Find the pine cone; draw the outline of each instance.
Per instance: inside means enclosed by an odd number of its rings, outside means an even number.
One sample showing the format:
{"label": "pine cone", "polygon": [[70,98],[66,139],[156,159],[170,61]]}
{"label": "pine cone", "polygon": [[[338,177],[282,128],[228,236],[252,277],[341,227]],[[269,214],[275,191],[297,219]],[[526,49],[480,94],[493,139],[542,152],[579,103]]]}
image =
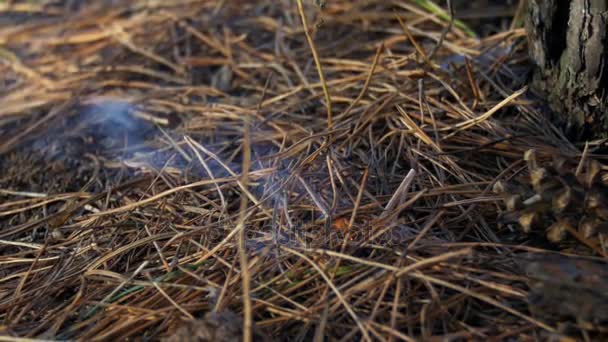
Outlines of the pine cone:
{"label": "pine cone", "polygon": [[531,290],[528,299],[533,313],[549,320],[553,320],[565,317],[575,318],[580,323],[586,322],[596,326],[601,326],[605,327],[608,322],[608,286],[605,281],[608,276],[608,264],[584,259],[555,256],[535,256],[530,261],[525,263],[525,270],[530,280]]}
{"label": "pine cone", "polygon": [[508,184],[498,181],[494,187],[494,192],[502,195],[505,209],[501,220],[506,223],[517,223],[525,233],[535,232],[544,233],[548,240],[555,242],[563,241],[567,237],[569,231],[579,239],[585,239],[592,243],[597,244],[602,236],[608,235],[608,185],[603,179],[604,172],[600,163],[592,159],[587,160],[581,167],[577,161],[559,157],[554,158],[552,162],[543,164],[539,163],[535,150],[528,150],[524,155],[524,159],[527,163],[529,173],[528,177],[518,183]]}

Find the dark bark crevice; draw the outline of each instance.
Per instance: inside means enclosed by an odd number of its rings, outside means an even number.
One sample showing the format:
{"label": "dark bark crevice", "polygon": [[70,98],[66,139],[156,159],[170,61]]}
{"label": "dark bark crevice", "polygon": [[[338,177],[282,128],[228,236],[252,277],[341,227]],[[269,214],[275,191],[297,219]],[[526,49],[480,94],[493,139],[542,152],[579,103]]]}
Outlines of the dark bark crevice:
{"label": "dark bark crevice", "polygon": [[554,7],[553,19],[551,23],[551,29],[545,32],[547,43],[548,56],[552,64],[557,65],[561,56],[567,45],[566,33],[567,35],[567,24],[569,16],[570,6],[570,1],[564,1],[557,3]]}
{"label": "dark bark crevice", "polygon": [[[601,65],[601,69],[600,84],[601,94],[603,98],[608,98],[608,32],[604,38],[603,45],[604,49],[603,50]],[[608,12],[603,20],[608,22]]]}

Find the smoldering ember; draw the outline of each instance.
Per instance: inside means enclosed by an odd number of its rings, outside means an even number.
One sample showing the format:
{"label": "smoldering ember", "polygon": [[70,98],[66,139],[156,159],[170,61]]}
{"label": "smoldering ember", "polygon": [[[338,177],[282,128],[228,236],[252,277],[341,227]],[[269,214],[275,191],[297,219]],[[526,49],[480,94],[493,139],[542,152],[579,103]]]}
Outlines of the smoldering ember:
{"label": "smoldering ember", "polygon": [[0,341],[68,340],[215,341],[608,341],[608,142],[606,133],[608,105],[608,5],[605,1],[473,0],[192,0],[184,1],[102,0],[98,1],[0,0]]}

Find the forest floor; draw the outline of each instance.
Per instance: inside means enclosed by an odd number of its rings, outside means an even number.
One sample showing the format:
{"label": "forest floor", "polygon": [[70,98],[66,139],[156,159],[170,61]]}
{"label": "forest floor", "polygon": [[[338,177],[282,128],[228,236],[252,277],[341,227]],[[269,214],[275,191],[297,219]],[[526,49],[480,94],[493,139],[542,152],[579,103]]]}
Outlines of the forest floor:
{"label": "forest floor", "polygon": [[531,65],[517,7],[490,1],[471,11],[455,0],[457,20],[422,1],[348,0],[306,1],[300,12],[296,1],[106,1],[0,2],[0,331],[1,339],[91,340],[126,339],[189,341],[232,341],[251,330],[255,340],[485,340],[607,339],[608,301],[606,257],[603,156],[593,152],[605,142],[571,142],[547,117],[542,102],[526,88]]}

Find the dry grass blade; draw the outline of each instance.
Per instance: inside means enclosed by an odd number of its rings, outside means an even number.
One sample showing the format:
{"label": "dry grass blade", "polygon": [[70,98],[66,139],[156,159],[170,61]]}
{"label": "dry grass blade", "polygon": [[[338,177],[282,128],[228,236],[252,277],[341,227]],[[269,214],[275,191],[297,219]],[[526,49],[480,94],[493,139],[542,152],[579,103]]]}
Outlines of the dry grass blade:
{"label": "dry grass blade", "polygon": [[296,0],[300,16],[306,37],[312,53],[324,94],[326,102],[327,114],[327,122],[328,130],[332,130],[333,126],[332,100],[325,80],[325,76],[323,70],[314,41],[310,33],[302,0]]}
{"label": "dry grass blade", "polygon": [[[236,228],[239,232],[238,239],[243,293],[244,320],[243,325],[243,341],[248,342],[252,341],[252,313],[251,294],[250,290],[251,286],[251,282],[249,270],[249,265],[246,247],[246,234],[245,229],[248,205],[248,196],[244,193],[242,193],[239,212],[239,220]],[[242,172],[241,182],[246,190],[249,182],[249,174],[251,159],[251,142],[249,121],[246,116],[245,123],[243,146],[243,153]]]}
{"label": "dry grass blade", "polygon": [[389,213],[393,211],[396,207],[402,204],[407,193],[416,175],[415,169],[411,169],[407,174],[395,192],[391,197],[384,209],[384,213]]}

